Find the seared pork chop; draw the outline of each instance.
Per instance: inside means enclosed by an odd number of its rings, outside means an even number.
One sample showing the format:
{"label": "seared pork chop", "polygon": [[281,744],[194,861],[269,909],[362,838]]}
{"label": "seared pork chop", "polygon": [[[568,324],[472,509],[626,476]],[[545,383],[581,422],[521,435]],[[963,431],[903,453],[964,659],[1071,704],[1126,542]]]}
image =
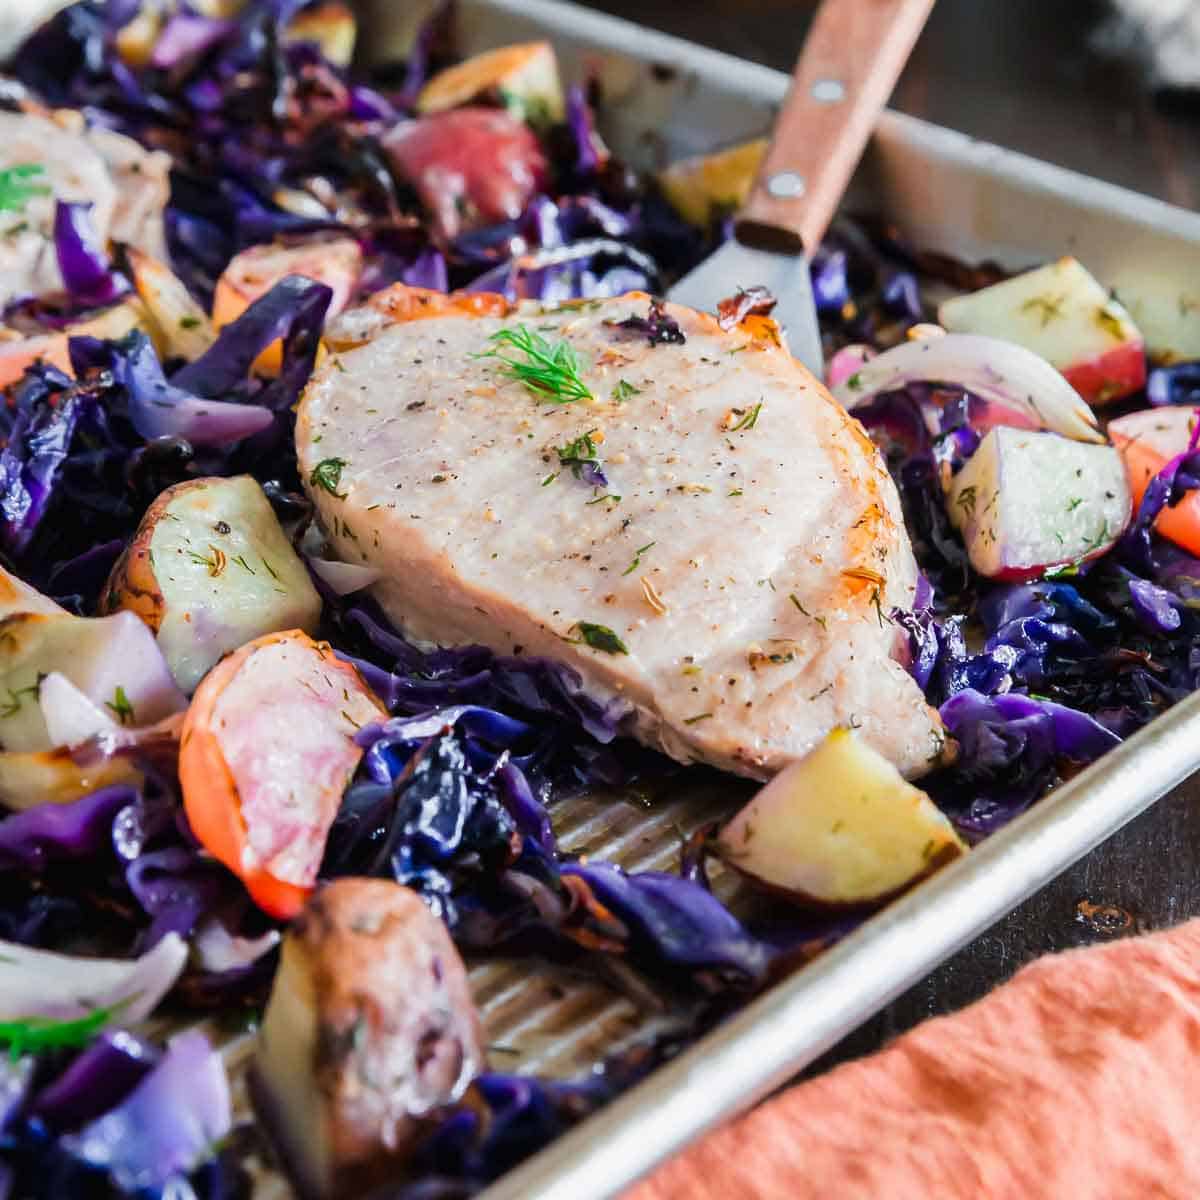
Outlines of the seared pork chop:
{"label": "seared pork chop", "polygon": [[[913,602],[917,572],[893,484],[877,451],[861,428],[780,345],[775,323],[755,316],[726,332],[710,316],[667,305],[684,342],[660,321],[646,325],[649,298],[641,293],[554,309],[514,308],[496,296],[450,296],[397,286],[343,317],[328,333],[335,350],[317,371],[301,403],[296,434],[300,465],[328,536],[345,561],[371,563],[384,573],[372,590],[385,611],[414,639],[437,644],[484,643],[499,652],[545,655],[571,664],[595,695],[627,701],[629,733],[684,762],[699,760],[752,777],[765,778],[803,754],[836,725],[850,725],[908,775],[920,774],[942,749],[942,726],[899,661],[905,641],[889,612]],[[556,395],[537,392],[537,356],[559,363]]]}

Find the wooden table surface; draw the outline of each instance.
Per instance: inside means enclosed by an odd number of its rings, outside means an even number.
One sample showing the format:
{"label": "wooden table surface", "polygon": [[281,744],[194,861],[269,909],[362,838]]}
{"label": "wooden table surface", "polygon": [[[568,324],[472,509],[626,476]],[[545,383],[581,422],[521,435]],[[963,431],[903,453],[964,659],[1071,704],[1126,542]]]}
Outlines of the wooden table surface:
{"label": "wooden table surface", "polygon": [[[941,0],[891,103],[901,110],[1188,207],[1200,198],[1200,107],[1192,113],[1155,103],[1134,63],[1101,52],[1109,9],[1099,0]],[[815,1064],[810,1071],[868,1052],[929,1015],[951,1011],[980,997],[1036,955],[1138,930],[1163,927],[1200,913],[1200,774],[1169,795],[950,960]],[[591,6],[788,71],[814,5],[794,0],[589,0]],[[1081,905],[1114,906],[1130,916],[1128,923],[1084,920]]]}

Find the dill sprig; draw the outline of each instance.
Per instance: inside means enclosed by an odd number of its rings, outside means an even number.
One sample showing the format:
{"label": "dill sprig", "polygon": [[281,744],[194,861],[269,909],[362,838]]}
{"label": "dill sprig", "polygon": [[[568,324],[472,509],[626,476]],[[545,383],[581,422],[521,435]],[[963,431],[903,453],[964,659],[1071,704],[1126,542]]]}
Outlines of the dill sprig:
{"label": "dill sprig", "polygon": [[522,323],[513,327],[499,330],[488,339],[493,345],[492,349],[473,356],[480,358],[496,358],[504,375],[521,383],[540,400],[558,403],[592,399],[592,394],[581,377],[582,360],[566,339],[550,340]]}
{"label": "dill sprig", "polygon": [[0,211],[18,212],[24,209],[30,199],[35,196],[49,194],[52,189],[41,181],[45,174],[44,167],[39,164],[27,163],[17,165],[0,171]]}

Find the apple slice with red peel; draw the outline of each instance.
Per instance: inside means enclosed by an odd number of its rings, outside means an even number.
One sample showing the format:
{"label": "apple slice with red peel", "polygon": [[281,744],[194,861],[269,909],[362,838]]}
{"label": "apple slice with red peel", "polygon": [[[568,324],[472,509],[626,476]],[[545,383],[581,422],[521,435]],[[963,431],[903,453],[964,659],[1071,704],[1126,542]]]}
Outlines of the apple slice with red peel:
{"label": "apple slice with red peel", "polygon": [[1061,567],[1103,554],[1123,532],[1131,516],[1132,500],[1120,456],[1112,446],[1079,442],[1050,433],[1001,427],[992,430],[952,482],[947,498],[948,514],[963,536],[972,566],[985,577],[1014,582],[1039,577],[1049,568]]}
{"label": "apple slice with red peel", "polygon": [[723,859],[750,878],[797,901],[823,907],[855,907],[879,903],[902,891],[968,850],[950,822],[925,794],[902,777],[895,767],[848,729],[838,727],[805,757],[789,766],[758,792],[721,832],[716,843]]}
{"label": "apple slice with red peel", "polygon": [[939,321],[948,331],[989,335],[1019,344],[1041,356],[1057,368],[1080,394],[1091,403],[1101,405],[1131,394],[1144,386],[1146,377],[1145,342],[1128,313],[1075,258],[1067,257],[983,289],[944,302],[939,309]]}
{"label": "apple slice with red peel", "polygon": [[[1139,504],[1149,483],[1170,460],[1186,450],[1196,421],[1200,419],[1200,408],[1185,406],[1156,408],[1132,413],[1111,422],[1108,428],[1109,435],[1124,461],[1134,502]],[[1164,536],[1194,554],[1200,555],[1200,492],[1187,494],[1176,506],[1164,508],[1156,520],[1155,529]]]}
{"label": "apple slice with red peel", "polygon": [[328,832],[340,805],[342,794],[363,753],[353,738],[362,726],[385,718],[386,711],[353,667],[337,658],[328,644],[315,641],[299,629],[261,636],[222,660],[203,680],[188,711],[181,739],[179,770],[185,810],[193,832],[208,851],[242,879],[255,903],[272,915],[287,920],[298,913],[315,884]]}

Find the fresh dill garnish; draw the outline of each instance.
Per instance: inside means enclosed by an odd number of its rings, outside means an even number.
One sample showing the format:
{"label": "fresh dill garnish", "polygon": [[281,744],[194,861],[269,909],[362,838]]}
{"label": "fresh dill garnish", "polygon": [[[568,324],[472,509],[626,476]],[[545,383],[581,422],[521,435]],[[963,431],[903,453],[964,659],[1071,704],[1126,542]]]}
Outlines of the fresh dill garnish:
{"label": "fresh dill garnish", "polygon": [[506,377],[520,382],[539,399],[557,403],[592,399],[592,394],[582,379],[583,363],[576,351],[565,338],[552,341],[522,323],[513,327],[499,330],[488,339],[493,345],[492,349],[472,356],[478,358],[495,358],[501,365],[501,371]]}
{"label": "fresh dill garnish", "polygon": [[575,478],[581,478],[586,468],[590,481],[594,481],[596,473],[601,470],[601,464],[592,435],[597,433],[598,429],[592,429],[560,447],[555,447],[561,468],[570,468]]}
{"label": "fresh dill garnish", "polygon": [[623,576],[627,576],[637,569],[641,561],[641,556],[657,543],[653,541],[639,548],[635,552],[635,556],[627,568],[622,573]]}
{"label": "fresh dill garnish", "polygon": [[814,615],[807,610],[795,593],[789,593],[789,599],[794,606],[804,615],[820,624],[823,629],[827,629],[827,620],[824,616]]}
{"label": "fresh dill garnish", "polygon": [[712,712],[703,712],[683,720],[684,725],[692,725],[710,718],[714,715]]}
{"label": "fresh dill garnish", "polygon": [[606,502],[614,505],[621,502],[622,497],[618,494],[605,493],[586,502],[588,506]]}
{"label": "fresh dill garnish", "polygon": [[249,565],[243,555],[238,555],[233,558],[232,561],[251,574],[255,574],[254,570]]}
{"label": "fresh dill garnish", "polygon": [[545,487],[553,483],[557,479],[559,472],[552,472],[543,478],[540,486]]}
{"label": "fresh dill garnish", "polygon": [[1067,512],[1072,512],[1084,503],[1084,499],[1081,497],[1077,497],[1070,500],[1067,505]]}
{"label": "fresh dill garnish", "polygon": [[11,1058],[15,1060],[26,1054],[35,1054],[57,1049],[84,1047],[110,1021],[116,1011],[116,1007],[96,1009],[84,1017],[71,1020],[61,1020],[38,1018],[0,1022],[0,1043],[9,1045]]}
{"label": "fresh dill garnish", "polygon": [[347,493],[338,493],[342,471],[348,464],[346,460],[336,457],[321,460],[312,470],[309,480],[310,484],[323,489],[336,498],[341,499],[346,498]]}
{"label": "fresh dill garnish", "polygon": [[45,168],[39,164],[24,163],[0,171],[0,211],[13,212],[22,211],[33,196],[50,194],[51,188],[41,181],[45,175]]}
{"label": "fresh dill garnish", "polygon": [[743,414],[737,423],[732,426],[732,431],[747,430],[752,430],[755,426],[760,412],[763,407],[763,402],[761,401],[752,408]]}
{"label": "fresh dill garnish", "polygon": [[602,625],[579,620],[573,628],[578,630],[580,636],[576,640],[581,641],[594,649],[610,654],[628,655],[628,649],[621,639],[612,629]]}
{"label": "fresh dill garnish", "polygon": [[106,707],[110,709],[117,718],[121,725],[134,725],[135,717],[134,709],[125,692],[123,686],[117,684],[112,700],[106,702]]}
{"label": "fresh dill garnish", "polygon": [[617,383],[612,391],[612,399],[617,402],[622,402],[639,393],[643,390],[622,378]]}

